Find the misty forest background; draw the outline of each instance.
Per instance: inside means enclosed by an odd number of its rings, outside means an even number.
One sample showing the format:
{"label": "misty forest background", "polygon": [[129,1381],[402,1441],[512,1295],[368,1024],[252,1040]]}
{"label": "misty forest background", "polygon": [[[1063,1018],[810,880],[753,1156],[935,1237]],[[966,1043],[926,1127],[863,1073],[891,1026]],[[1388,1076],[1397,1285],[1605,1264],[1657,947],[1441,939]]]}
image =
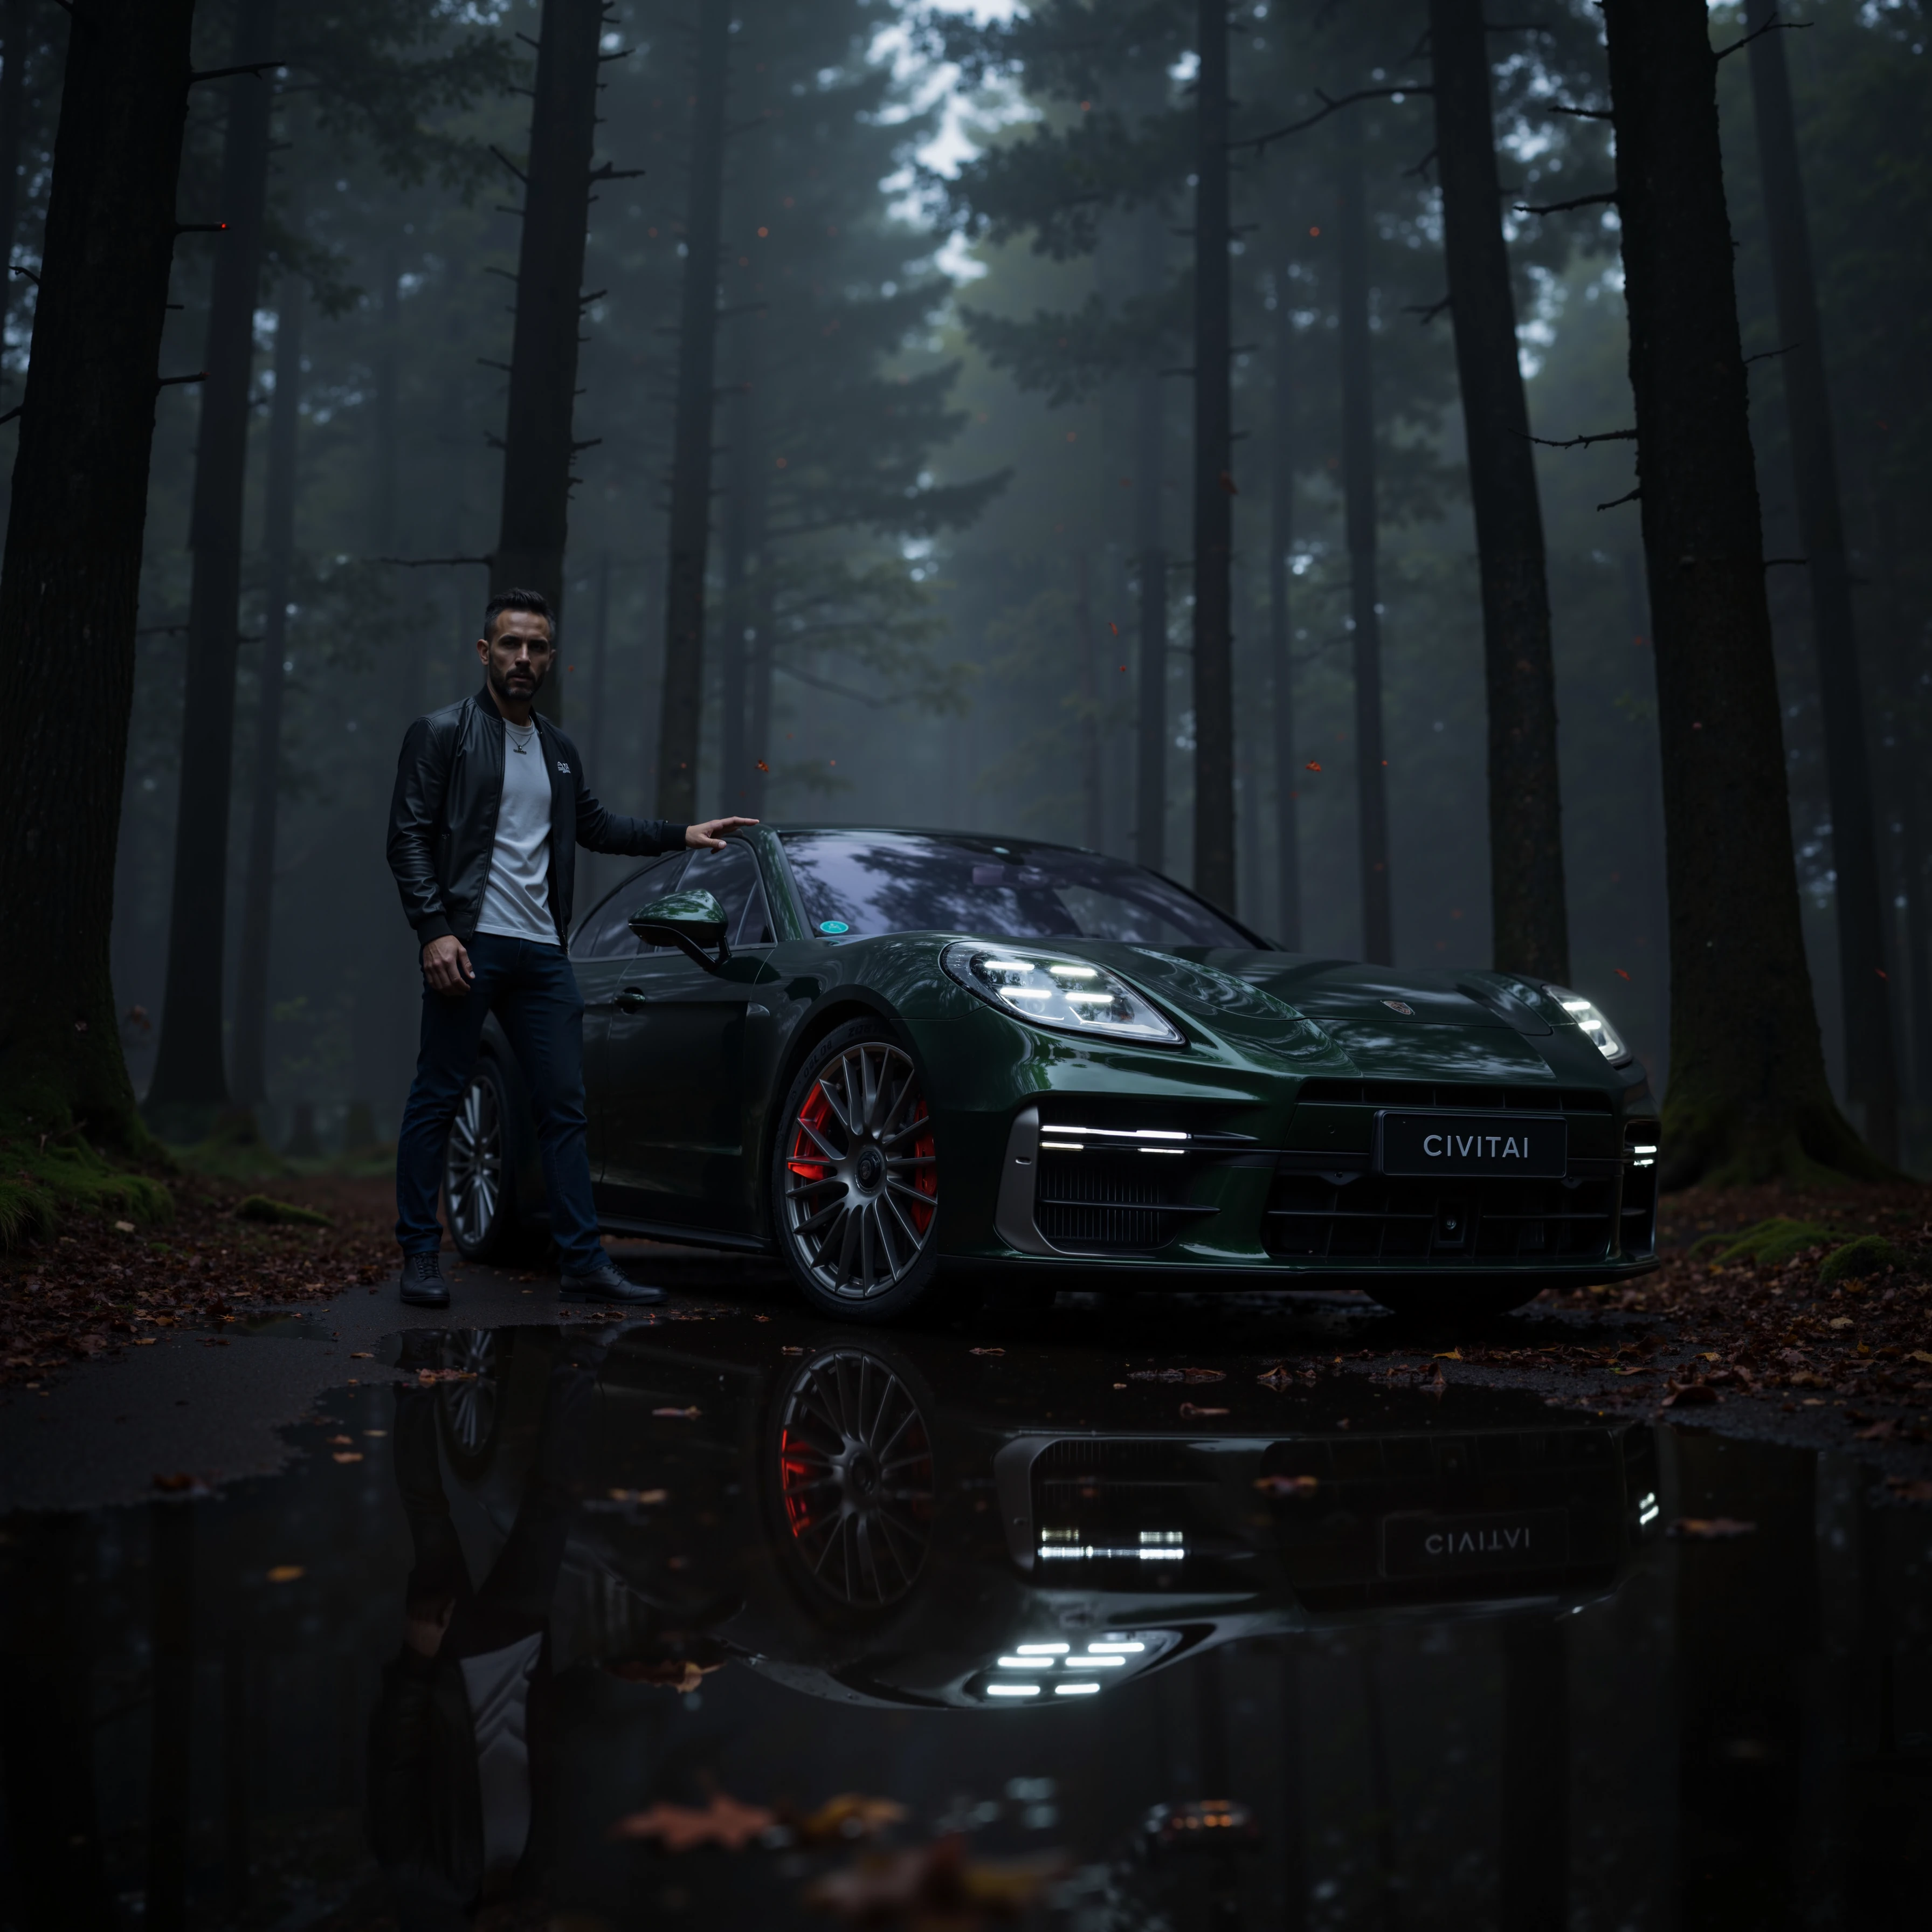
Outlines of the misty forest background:
{"label": "misty forest background", "polygon": [[[1124,4],[1106,48],[1056,66],[968,14],[926,14],[886,0],[617,0],[607,8],[590,211],[558,690],[592,784],[613,807],[652,813],[668,794],[659,767],[675,452],[694,174],[706,140],[722,140],[698,814],[918,824],[1054,839],[1139,858],[1187,880],[1193,854],[1190,335],[1194,184],[1183,122],[1196,67],[1192,5]],[[394,755],[406,724],[478,682],[473,646],[496,540],[524,174],[540,8],[520,0],[287,8],[260,51],[285,62],[191,93],[178,197],[184,223],[225,218],[230,116],[267,90],[267,200],[247,431],[240,666],[230,784],[223,981],[230,1097],[259,1109],[268,1138],[372,1147],[393,1134],[412,1058],[418,986],[412,940],[382,857]],[[1489,962],[1489,834],[1480,603],[1418,0],[1266,0],[1231,10],[1231,137],[1312,124],[1237,152],[1232,173],[1235,906],[1262,932],[1312,953],[1362,952],[1350,568],[1344,538],[1337,194],[1359,163],[1367,267],[1394,962],[1414,968]],[[1858,622],[1900,1102],[1900,1155],[1932,1165],[1932,1011],[1923,844],[1932,781],[1926,315],[1932,309],[1932,88],[1917,0],[1822,0],[1782,13],[1820,300]],[[1629,441],[1538,449],[1555,651],[1572,979],[1669,1078],[1666,908],[1656,692]],[[202,386],[164,386],[158,404],[116,884],[112,973],[137,1092],[152,1077],[165,1005]],[[1632,422],[1617,217],[1600,204],[1506,222],[1535,435],[1556,442]],[[1600,27],[1591,8],[1560,0],[1489,40],[1505,202],[1546,205],[1604,188],[1610,158]],[[1768,572],[1805,938],[1834,1089],[1844,1098],[1834,874],[1806,568]],[[1744,58],[1718,72],[1736,274],[1768,558],[1802,559],[1750,77]],[[0,217],[13,229],[4,372],[19,399],[68,18],[43,0],[4,0]],[[176,249],[162,374],[206,368],[212,281],[229,236],[184,235]],[[1112,180],[1090,198],[1052,191],[1028,142],[1074,141],[1084,116],[1111,116]],[[272,894],[245,935],[264,718],[278,710]],[[234,64],[242,6],[202,0],[196,61]],[[259,1058],[234,1036],[236,988],[266,943]],[[722,127],[700,104],[701,62],[723,60]],[[1713,10],[1719,43],[1742,34],[1742,9]],[[625,862],[593,860],[586,908]],[[1148,782],[1144,731],[1157,734],[1162,782]],[[1382,91],[1324,116],[1320,96]]]}

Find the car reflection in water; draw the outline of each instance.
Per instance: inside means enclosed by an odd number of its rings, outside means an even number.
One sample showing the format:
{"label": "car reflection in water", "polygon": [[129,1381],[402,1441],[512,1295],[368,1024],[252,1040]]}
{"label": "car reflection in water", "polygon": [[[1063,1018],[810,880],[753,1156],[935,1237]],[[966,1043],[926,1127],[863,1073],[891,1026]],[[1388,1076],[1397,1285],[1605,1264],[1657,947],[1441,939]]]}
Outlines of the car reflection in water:
{"label": "car reflection in water", "polygon": [[[1460,1402],[1415,1391],[1368,1398],[1359,1382],[1258,1390],[1250,1368],[1217,1384],[1119,1383],[1106,1363],[975,1357],[956,1336],[851,1339],[850,1329],[720,1323],[641,1327],[616,1337],[602,1362],[584,1457],[585,1504],[573,1527],[561,1586],[575,1658],[658,1682],[728,1658],[796,1690],[851,1704],[976,1708],[1077,1703],[1227,1642],[1272,1634],[1424,1617],[1548,1618],[1611,1592],[1659,1516],[1652,1432],[1577,1412],[1540,1409],[1519,1426],[1456,1420]],[[553,1330],[450,1337],[446,1347],[481,1373],[436,1391],[457,1508],[508,1534],[521,1508],[560,1342]]]}

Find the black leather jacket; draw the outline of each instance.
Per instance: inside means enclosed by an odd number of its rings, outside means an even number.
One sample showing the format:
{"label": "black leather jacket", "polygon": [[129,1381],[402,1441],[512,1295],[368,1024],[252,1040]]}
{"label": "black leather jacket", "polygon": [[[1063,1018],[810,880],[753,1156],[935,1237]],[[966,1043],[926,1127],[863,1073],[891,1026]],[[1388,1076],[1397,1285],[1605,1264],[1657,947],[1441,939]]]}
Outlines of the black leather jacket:
{"label": "black leather jacket", "polygon": [[[475,935],[489,874],[502,793],[505,740],[504,722],[486,688],[477,694],[414,721],[403,742],[391,809],[386,855],[420,946],[452,934],[466,944]],[[686,827],[670,822],[622,817],[608,812],[587,790],[578,750],[568,736],[540,713],[536,715],[553,796],[548,872],[550,907],[560,943],[567,941],[572,917],[574,848],[648,856],[683,847]]]}

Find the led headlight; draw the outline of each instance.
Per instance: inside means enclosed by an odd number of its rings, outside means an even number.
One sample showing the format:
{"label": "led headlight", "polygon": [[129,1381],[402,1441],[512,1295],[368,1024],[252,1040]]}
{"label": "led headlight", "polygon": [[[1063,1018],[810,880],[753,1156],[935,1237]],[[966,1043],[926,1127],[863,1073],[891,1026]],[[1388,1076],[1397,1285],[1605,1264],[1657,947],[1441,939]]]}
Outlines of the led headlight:
{"label": "led headlight", "polygon": [[947,947],[942,958],[949,974],[987,1002],[1034,1025],[1052,1030],[1166,1046],[1184,1046],[1185,1038],[1144,997],[1101,967],[1028,949],[962,940]]}
{"label": "led headlight", "polygon": [[1592,1001],[1569,988],[1549,984],[1543,990],[1585,1034],[1607,1060],[1615,1062],[1627,1057],[1629,1051],[1603,1014]]}

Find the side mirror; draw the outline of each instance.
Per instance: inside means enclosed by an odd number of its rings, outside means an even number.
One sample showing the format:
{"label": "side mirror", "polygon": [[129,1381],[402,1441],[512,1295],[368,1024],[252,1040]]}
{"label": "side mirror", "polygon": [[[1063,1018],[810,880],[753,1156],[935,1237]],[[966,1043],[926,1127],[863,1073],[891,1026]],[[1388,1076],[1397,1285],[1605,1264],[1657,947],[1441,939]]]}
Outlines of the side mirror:
{"label": "side mirror", "polygon": [[[718,971],[730,957],[726,939],[727,915],[717,898],[707,890],[674,892],[655,900],[632,915],[628,922],[632,931],[646,944],[675,946],[707,971]],[[705,948],[716,948],[715,957],[706,952]]]}

